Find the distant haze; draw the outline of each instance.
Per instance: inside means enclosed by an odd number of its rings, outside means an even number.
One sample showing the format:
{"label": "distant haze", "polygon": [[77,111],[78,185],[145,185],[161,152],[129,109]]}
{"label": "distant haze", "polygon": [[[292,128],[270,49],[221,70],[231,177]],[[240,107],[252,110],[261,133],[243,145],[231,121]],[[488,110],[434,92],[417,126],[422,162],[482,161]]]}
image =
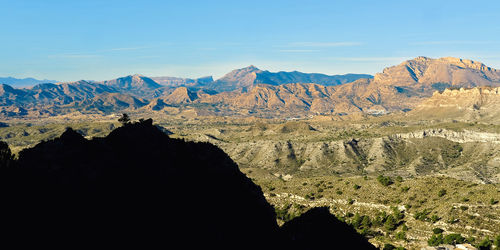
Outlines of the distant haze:
{"label": "distant haze", "polygon": [[0,84],[5,84],[10,85],[14,87],[20,88],[25,87],[29,87],[33,86],[37,84],[46,83],[54,83],[58,81],[52,80],[40,80],[32,78],[27,78],[19,79],[11,77],[0,77]]}

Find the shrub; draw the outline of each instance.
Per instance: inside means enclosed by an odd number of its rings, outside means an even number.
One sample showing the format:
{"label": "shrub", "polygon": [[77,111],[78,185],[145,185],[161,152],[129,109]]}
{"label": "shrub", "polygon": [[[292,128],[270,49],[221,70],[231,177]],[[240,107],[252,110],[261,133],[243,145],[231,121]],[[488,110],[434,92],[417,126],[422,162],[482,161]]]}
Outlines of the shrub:
{"label": "shrub", "polygon": [[461,244],[465,242],[465,238],[459,234],[450,234],[444,237],[444,243],[452,245]]}
{"label": "shrub", "polygon": [[443,196],[446,195],[446,190],[445,189],[441,189],[440,191],[439,189],[438,196],[441,197]]}
{"label": "shrub", "polygon": [[500,235],[497,235],[494,241],[494,244],[498,250],[500,247]]}
{"label": "shrub", "polygon": [[386,243],[383,248],[383,250],[405,250],[405,248],[403,247],[395,247],[394,245],[387,243]]}
{"label": "shrub", "polygon": [[406,186],[404,187],[402,187],[401,190],[403,192],[409,192],[407,191],[411,188]]}
{"label": "shrub", "polygon": [[399,240],[406,240],[406,233],[403,231],[399,231],[401,232],[396,233],[395,238]]}
{"label": "shrub", "polygon": [[492,205],[494,205],[498,203],[500,201],[493,199],[495,198],[491,198],[490,203]]}
{"label": "shrub", "polygon": [[422,211],[420,211],[415,213],[414,217],[416,220],[427,221],[428,219],[427,215],[431,212],[426,209]]}
{"label": "shrub", "polygon": [[384,224],[384,228],[388,230],[388,231],[392,231],[396,229],[397,227],[397,220],[391,215],[389,215],[386,219]]}
{"label": "shrub", "polygon": [[491,249],[492,245],[493,247],[492,241],[488,238],[487,238],[483,240],[478,244],[478,248],[481,250]]}
{"label": "shrub", "polygon": [[380,183],[384,186],[388,186],[394,183],[391,178],[386,176],[380,175],[377,177],[377,181]]}
{"label": "shrub", "polygon": [[383,250],[393,250],[397,248],[393,245],[388,243],[386,243],[383,248]]}
{"label": "shrub", "polygon": [[430,219],[432,223],[435,223],[441,219],[441,218],[436,215],[432,215]]}
{"label": "shrub", "polygon": [[433,231],[433,234],[440,234],[444,232],[444,230],[440,228],[435,228],[431,231]]}
{"label": "shrub", "polygon": [[356,190],[357,190],[361,188],[362,187],[356,184],[352,187]]}
{"label": "shrub", "polygon": [[428,245],[431,246],[437,246],[444,243],[443,235],[441,234],[436,234],[432,235],[430,239],[428,241]]}

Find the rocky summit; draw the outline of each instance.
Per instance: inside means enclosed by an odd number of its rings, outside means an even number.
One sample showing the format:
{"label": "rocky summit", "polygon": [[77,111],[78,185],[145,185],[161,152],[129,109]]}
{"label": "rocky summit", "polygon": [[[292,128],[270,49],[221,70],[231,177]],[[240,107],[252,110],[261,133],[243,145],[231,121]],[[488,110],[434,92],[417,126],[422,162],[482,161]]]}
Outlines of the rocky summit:
{"label": "rocky summit", "polygon": [[115,112],[136,112],[169,113],[190,110],[197,115],[249,116],[266,117],[303,117],[314,115],[365,113],[374,115],[413,110],[436,91],[442,91],[448,88],[500,87],[500,71],[475,61],[450,57],[435,59],[424,57],[418,57],[385,69],[373,77],[369,75],[352,74],[331,76],[298,72],[271,72],[252,66],[232,71],[221,78],[214,81],[211,77],[196,79],[161,77],[152,78],[140,75],[132,75],[102,82],[82,81],[67,83],[47,83],[36,85],[31,88],[17,89],[5,84],[0,86],[0,113],[4,118],[15,117],[27,117],[54,116],[64,114],[109,114]]}

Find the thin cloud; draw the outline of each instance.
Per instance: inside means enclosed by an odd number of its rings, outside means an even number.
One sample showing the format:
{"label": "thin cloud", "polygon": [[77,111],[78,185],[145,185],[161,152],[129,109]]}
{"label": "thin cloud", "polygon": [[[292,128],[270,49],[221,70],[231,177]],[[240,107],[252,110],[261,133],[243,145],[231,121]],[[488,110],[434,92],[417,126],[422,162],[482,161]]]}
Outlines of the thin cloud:
{"label": "thin cloud", "polygon": [[198,48],[198,50],[205,51],[214,51],[218,49],[216,48],[210,47],[207,47],[203,48]]}
{"label": "thin cloud", "polygon": [[363,44],[359,42],[293,42],[295,43],[291,43],[286,47],[342,47],[355,46],[359,46]]}
{"label": "thin cloud", "polygon": [[408,44],[411,45],[477,45],[488,44],[492,44],[495,42],[487,41],[422,41],[420,42],[412,42]]}
{"label": "thin cloud", "polygon": [[109,50],[111,51],[127,51],[138,50],[150,48],[147,46],[141,46],[139,47],[129,47],[117,48],[113,48]]}
{"label": "thin cloud", "polygon": [[378,62],[397,61],[404,61],[411,57],[335,57],[333,58],[329,58],[329,59],[342,61],[361,62]]}
{"label": "thin cloud", "polygon": [[95,58],[102,57],[101,55],[91,54],[56,54],[54,55],[49,55],[48,58],[52,58],[67,59],[74,59],[91,58]]}
{"label": "thin cloud", "polygon": [[300,49],[286,49],[284,50],[278,50],[278,52],[291,53],[306,53],[317,52],[320,50],[316,50]]}

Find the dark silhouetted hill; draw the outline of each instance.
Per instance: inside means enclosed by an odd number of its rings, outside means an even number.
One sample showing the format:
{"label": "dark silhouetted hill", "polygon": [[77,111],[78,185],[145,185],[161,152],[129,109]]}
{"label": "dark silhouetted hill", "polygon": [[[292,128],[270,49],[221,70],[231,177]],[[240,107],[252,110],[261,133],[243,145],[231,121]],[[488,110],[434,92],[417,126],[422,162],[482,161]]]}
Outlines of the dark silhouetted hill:
{"label": "dark silhouetted hill", "polygon": [[290,248],[297,249],[318,249],[322,248],[335,249],[377,249],[372,245],[361,235],[356,232],[352,227],[345,223],[340,221],[333,215],[329,211],[329,207],[315,207],[300,216],[284,224],[281,228],[281,234],[284,240],[288,244]]}
{"label": "dark silhouetted hill", "polygon": [[[10,152],[6,144],[0,144],[0,193],[3,209],[0,226],[5,233],[2,238],[21,244],[34,243],[39,245],[62,246],[66,248],[104,246],[115,247],[167,248],[180,245],[182,249],[202,246],[207,247],[227,248],[266,247],[286,245],[300,238],[299,243],[312,238],[310,234],[304,235],[300,225],[305,225],[309,234],[317,222],[319,236],[324,234],[319,229],[331,232],[346,229],[320,213],[320,220],[315,219],[316,212],[309,213],[298,221],[293,221],[285,225],[283,235],[279,232],[273,207],[266,201],[260,188],[238,170],[238,166],[219,148],[208,143],[187,142],[177,139],[173,139],[152,124],[152,119],[125,125],[112,131],[107,137],[88,140],[70,128],[56,139],[39,143],[33,148],[21,151],[18,160],[12,162]],[[349,228],[348,234],[328,234],[328,243],[348,240],[347,236],[353,236]],[[357,236],[356,240],[366,240]]]}

